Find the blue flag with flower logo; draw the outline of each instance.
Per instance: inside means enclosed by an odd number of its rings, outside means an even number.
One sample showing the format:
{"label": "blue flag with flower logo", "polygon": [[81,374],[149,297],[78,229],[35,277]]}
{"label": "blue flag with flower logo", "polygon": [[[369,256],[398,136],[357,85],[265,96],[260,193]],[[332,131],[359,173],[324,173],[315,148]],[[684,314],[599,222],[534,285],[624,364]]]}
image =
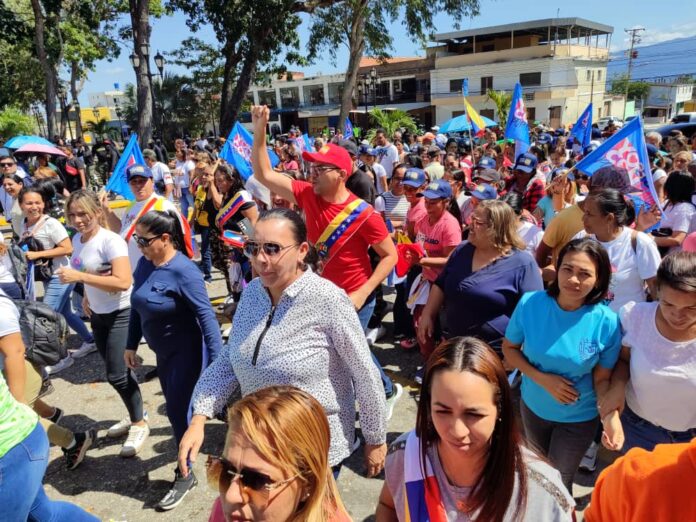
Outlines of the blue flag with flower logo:
{"label": "blue flag with flower logo", "polygon": [[515,159],[526,152],[530,146],[530,138],[525,105],[523,100],[521,83],[517,82],[515,86],[512,99],[505,132],[505,138],[515,140]]}
{"label": "blue flag with flower logo", "polygon": [[[245,182],[253,173],[251,161],[251,157],[253,138],[247,129],[236,121],[219,155],[219,157],[235,168]],[[272,149],[268,150],[272,166],[276,166],[279,162],[279,158]]]}
{"label": "blue flag with flower logo", "polygon": [[127,182],[126,171],[129,166],[136,164],[145,165],[141,150],[138,143],[137,134],[133,133],[122,153],[118,162],[115,167],[113,172],[105,187],[106,192],[113,192],[122,196],[126,199],[131,201],[136,200]]}

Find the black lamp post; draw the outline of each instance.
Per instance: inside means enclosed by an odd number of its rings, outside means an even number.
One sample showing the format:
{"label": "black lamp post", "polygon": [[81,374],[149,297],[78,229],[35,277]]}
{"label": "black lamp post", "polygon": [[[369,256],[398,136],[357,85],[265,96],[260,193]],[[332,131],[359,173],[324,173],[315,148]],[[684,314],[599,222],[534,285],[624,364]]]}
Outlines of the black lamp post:
{"label": "black lamp post", "polygon": [[64,85],[60,82],[58,89],[58,95],[61,107],[61,111],[65,118],[67,122],[68,130],[70,135],[70,139],[73,140],[74,138],[70,121],[69,112],[67,112],[67,94]]}
{"label": "black lamp post", "polygon": [[376,108],[377,98],[378,75],[375,67],[373,67],[370,71],[370,77],[373,93],[373,108]]}
{"label": "black lamp post", "polygon": [[163,73],[165,62],[164,57],[160,54],[159,50],[154,58],[155,64],[159,72],[160,77],[163,81]]}
{"label": "black lamp post", "polygon": [[73,104],[76,116],[76,133],[78,134],[77,138],[82,138],[82,132],[81,111],[81,107],[79,103],[79,101],[75,100]]}

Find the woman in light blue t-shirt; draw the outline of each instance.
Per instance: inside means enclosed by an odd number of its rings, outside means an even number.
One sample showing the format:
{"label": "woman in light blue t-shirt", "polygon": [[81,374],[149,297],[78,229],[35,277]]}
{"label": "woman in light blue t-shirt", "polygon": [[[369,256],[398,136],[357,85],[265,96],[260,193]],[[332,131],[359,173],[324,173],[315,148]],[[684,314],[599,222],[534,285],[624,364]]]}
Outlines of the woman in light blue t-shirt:
{"label": "woman in light blue t-shirt", "polygon": [[[529,292],[522,297],[509,322],[503,344],[503,351],[508,364],[523,372],[521,409],[523,424],[528,441],[546,456],[561,473],[565,485],[571,493],[573,477],[587,448],[593,440],[599,421],[597,404],[609,387],[611,372],[618,358],[621,346],[621,331],[618,316],[601,302],[606,298],[611,274],[611,267],[606,250],[597,242],[588,238],[570,241],[560,252],[556,267],[558,275],[547,291]],[[621,432],[616,410],[604,416],[605,444],[609,447],[620,447]]]}

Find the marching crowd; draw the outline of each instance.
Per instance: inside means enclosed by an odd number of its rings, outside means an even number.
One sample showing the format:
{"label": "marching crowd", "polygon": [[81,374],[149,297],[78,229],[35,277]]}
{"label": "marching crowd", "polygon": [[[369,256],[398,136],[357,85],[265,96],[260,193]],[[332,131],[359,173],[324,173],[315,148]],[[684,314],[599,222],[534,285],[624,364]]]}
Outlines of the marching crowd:
{"label": "marching crowd", "polygon": [[[266,140],[269,108],[252,106],[254,141],[249,153],[254,175],[246,180],[208,144],[176,142],[173,162],[150,148],[142,152],[146,163],[130,165],[125,176],[135,199],[120,218],[106,193],[91,191],[84,170],[66,174],[44,157],[20,167],[12,154],[0,157],[3,211],[14,236],[0,248],[0,520],[96,520],[74,504],[49,500],[42,487],[50,443],[62,447],[68,471],[79,466],[98,435],[94,429],[74,433],[61,424],[63,411],[45,402],[52,377],[93,351],[100,354],[107,380],[123,404],[124,419],[107,429],[106,437],[124,439],[119,456],[132,459],[147,444],[149,424],[136,374],[142,339],[156,355],[156,370],[146,377],[159,379],[178,452],[171,488],[155,507],[163,512],[176,508],[198,483],[194,471],[208,419],[224,419],[228,426],[225,444],[206,464],[207,481],[220,490],[209,520],[350,521],[336,484],[344,461],[363,443],[367,476],[385,475],[376,513],[377,521],[574,520],[573,479],[578,469],[595,470],[599,445],[624,455],[600,475],[584,517],[589,521],[686,520],[696,518],[696,499],[687,491],[696,471],[696,139],[648,132],[646,140],[658,202],[651,208],[634,195],[629,171],[611,164],[588,176],[574,167],[617,129],[593,130],[593,142],[583,150],[563,129],[533,128],[529,150],[516,156],[515,145],[489,129],[475,138],[376,132],[372,141],[316,138],[310,151],[295,133],[275,138],[273,163]],[[395,292],[392,333],[396,350],[417,352],[422,362],[412,379],[421,387],[415,427],[387,445],[387,425],[404,390],[383,369],[369,347],[385,336],[386,290]],[[25,316],[35,297],[34,282],[43,283],[43,305],[63,318],[83,343],[49,365],[29,356]],[[222,333],[207,291],[213,267],[224,274],[228,292],[224,310],[233,326]]]}

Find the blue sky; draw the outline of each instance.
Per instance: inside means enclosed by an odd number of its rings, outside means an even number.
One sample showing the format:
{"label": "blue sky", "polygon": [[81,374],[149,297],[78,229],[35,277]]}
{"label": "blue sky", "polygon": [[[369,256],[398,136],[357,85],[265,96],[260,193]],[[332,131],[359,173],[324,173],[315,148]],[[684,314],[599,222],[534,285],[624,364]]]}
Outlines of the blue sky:
{"label": "blue sky", "polygon": [[[612,50],[624,49],[627,45],[624,29],[639,26],[644,26],[643,45],[696,34],[696,0],[663,0],[658,2],[643,0],[587,0],[577,3],[542,0],[481,0],[481,14],[475,18],[462,20],[459,28],[464,29],[556,17],[557,13],[562,17],[580,17],[613,26]],[[124,47],[118,60],[98,62],[96,71],[90,73],[80,97],[80,102],[84,107],[88,106],[87,93],[114,89],[114,83],[119,83],[122,89],[127,83],[135,83],[135,76],[128,58],[132,47]],[[152,21],[151,49],[153,56],[159,49],[162,53],[175,50],[183,39],[192,34],[185,24],[185,15],[177,13],[172,16]],[[404,32],[402,24],[397,21],[389,31],[394,35],[393,56],[415,56],[422,52],[417,44]],[[309,74],[344,72],[347,65],[347,47],[339,55],[335,67],[326,59],[303,70]],[[446,14],[435,17],[435,32],[440,33],[455,30],[455,23]],[[197,36],[208,41],[215,41],[215,36],[209,28],[199,32]],[[304,23],[301,29],[302,42],[306,41],[308,24]],[[172,72],[186,72],[172,66],[165,66],[166,70]]]}

